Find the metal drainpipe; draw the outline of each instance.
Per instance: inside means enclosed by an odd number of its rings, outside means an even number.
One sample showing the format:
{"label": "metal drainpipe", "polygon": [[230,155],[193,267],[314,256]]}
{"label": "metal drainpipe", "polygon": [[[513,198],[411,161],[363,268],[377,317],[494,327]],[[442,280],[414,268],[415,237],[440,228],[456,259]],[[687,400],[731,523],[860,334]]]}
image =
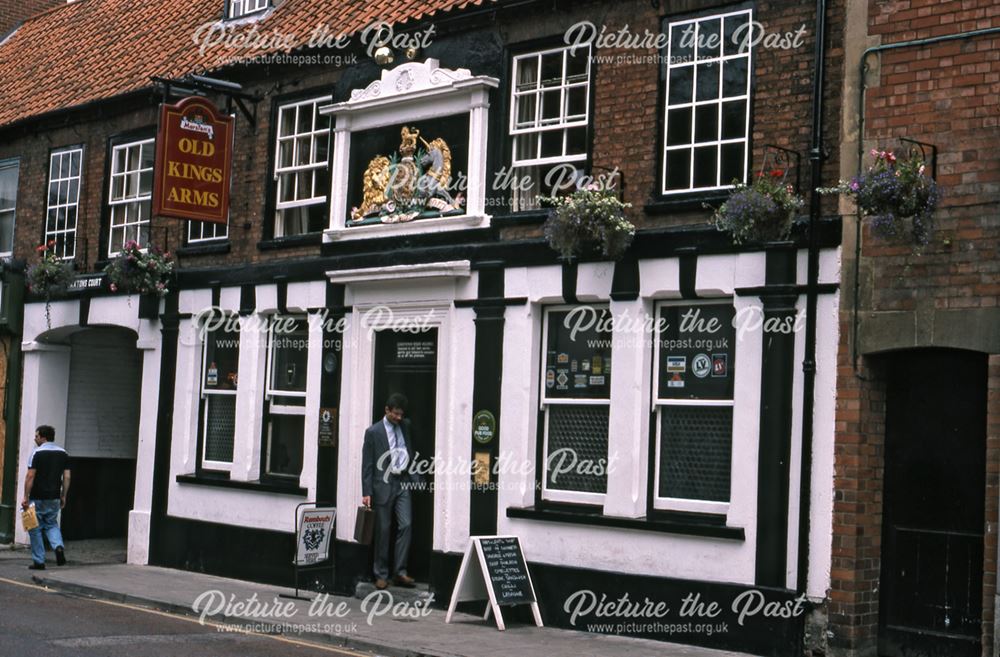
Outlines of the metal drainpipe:
{"label": "metal drainpipe", "polygon": [[814,77],[812,131],[810,152],[811,180],[808,251],[805,355],[803,363],[802,442],[801,449],[797,572],[796,587],[804,593],[807,589],[809,548],[811,477],[813,423],[812,418],[814,408],[817,293],[819,258],[816,241],[816,227],[821,211],[821,196],[815,191],[822,186],[823,144],[823,96],[825,65],[825,22],[826,0],[816,0],[815,72]]}
{"label": "metal drainpipe", "polygon": [[[872,54],[904,48],[936,44],[949,41],[964,40],[986,35],[1000,34],[1000,27],[974,30],[939,36],[893,43],[870,47],[863,52],[859,65],[859,77],[860,83],[858,99],[858,141],[857,152],[858,172],[860,176],[864,150],[865,102],[867,59]],[[858,370],[860,268],[861,234],[861,224],[860,219],[856,222],[854,276],[854,296],[852,314],[853,331],[852,352],[852,362],[856,375]]]}

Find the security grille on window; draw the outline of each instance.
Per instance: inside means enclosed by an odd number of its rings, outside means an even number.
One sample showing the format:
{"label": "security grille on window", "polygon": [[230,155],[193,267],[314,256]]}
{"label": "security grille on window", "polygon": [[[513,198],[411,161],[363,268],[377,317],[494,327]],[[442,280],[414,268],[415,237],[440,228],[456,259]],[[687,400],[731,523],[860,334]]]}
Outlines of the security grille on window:
{"label": "security grille on window", "polygon": [[228,237],[228,223],[224,224],[214,222],[192,221],[188,221],[188,243],[194,243],[211,241],[224,239]]}
{"label": "security grille on window", "polygon": [[229,469],[233,460],[240,337],[238,316],[215,314],[203,325],[204,344],[201,385],[202,393],[202,433],[203,439],[202,466],[209,469]]}
{"label": "security grille on window", "polygon": [[12,253],[19,170],[19,163],[16,161],[0,162],[0,257],[9,257]]}
{"label": "security grille on window", "polygon": [[730,301],[660,305],[657,310],[657,338],[653,401],[657,417],[655,453],[654,508],[709,513],[727,513],[730,499],[731,462],[735,361],[734,307]]}
{"label": "security grille on window", "polygon": [[238,18],[250,14],[265,10],[269,5],[269,0],[230,0],[228,18]]}
{"label": "security grille on window", "polygon": [[153,138],[114,146],[112,152],[112,164],[109,199],[110,213],[110,230],[108,256],[115,257],[128,241],[135,241],[144,247],[148,241],[155,148]]}
{"label": "security grille on window", "polygon": [[280,476],[297,477],[302,470],[305,413],[308,347],[309,336],[307,319],[303,318],[281,316],[272,318],[269,329],[268,370],[266,393],[266,402],[268,414],[264,460],[267,474]]}
{"label": "security grille on window", "polygon": [[279,237],[318,232],[327,227],[327,198],[330,182],[328,167],[330,117],[318,114],[317,108],[330,101],[330,96],[284,105],[278,109],[274,176],[276,183],[275,223],[274,236]]}
{"label": "security grille on window", "polygon": [[603,502],[607,487],[608,440],[611,368],[611,345],[610,314],[607,307],[592,306],[546,308],[544,319],[544,362],[541,385],[541,409],[544,415],[544,458],[542,496],[544,500],[598,504]]}
{"label": "security grille on window", "polygon": [[[583,173],[587,155],[587,139],[590,111],[590,46],[575,48],[557,48],[514,57],[510,125],[512,140],[512,172],[519,181],[511,199],[513,211],[539,208],[538,197],[561,191]],[[562,182],[563,189],[553,189]]]}
{"label": "security grille on window", "polygon": [[702,18],[670,22],[666,78],[665,137],[662,177],[662,194],[727,188],[735,180],[744,181],[746,177],[749,120],[751,56],[749,48],[743,48],[752,12],[746,10]]}
{"label": "security grille on window", "polygon": [[47,204],[45,243],[55,241],[54,252],[59,258],[70,259],[75,258],[75,252],[83,151],[79,148],[70,148],[53,152],[50,157],[50,165]]}

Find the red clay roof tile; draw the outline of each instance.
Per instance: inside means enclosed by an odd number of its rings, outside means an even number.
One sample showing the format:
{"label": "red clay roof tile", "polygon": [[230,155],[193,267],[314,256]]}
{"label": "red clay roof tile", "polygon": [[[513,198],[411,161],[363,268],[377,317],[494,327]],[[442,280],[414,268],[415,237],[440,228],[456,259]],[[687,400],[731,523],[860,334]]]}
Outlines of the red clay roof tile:
{"label": "red clay roof tile", "polygon": [[[218,68],[228,56],[248,54],[244,49],[214,46],[202,53],[194,38],[197,28],[221,18],[225,0],[186,0],[182,3],[141,0],[76,0],[43,13],[26,21],[0,48],[0,127],[39,115],[150,87],[151,76],[176,77]],[[374,22],[404,23],[423,19],[438,13],[498,1],[494,0],[285,0],[268,16],[255,24],[259,35],[294,35],[295,44],[304,45],[317,25],[323,23],[342,34],[355,35]],[[251,24],[234,28],[238,34],[252,29]],[[253,50],[251,54],[265,54],[278,48]]]}

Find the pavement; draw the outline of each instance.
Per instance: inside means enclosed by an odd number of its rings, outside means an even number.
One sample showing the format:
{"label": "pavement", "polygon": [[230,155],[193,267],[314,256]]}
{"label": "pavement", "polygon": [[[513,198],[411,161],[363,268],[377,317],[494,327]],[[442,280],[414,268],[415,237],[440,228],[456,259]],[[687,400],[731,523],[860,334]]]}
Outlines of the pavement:
{"label": "pavement", "polygon": [[305,601],[279,597],[294,593],[291,589],[186,571],[124,564],[124,546],[116,542],[79,541],[66,544],[67,566],[59,568],[50,562],[46,571],[29,571],[30,555],[23,547],[0,546],[0,577],[36,584],[71,595],[123,603],[189,617],[224,626],[263,634],[280,635],[391,657],[493,657],[498,654],[555,657],[741,657],[736,653],[628,637],[604,635],[508,622],[506,631],[498,631],[492,619],[485,622],[481,616],[457,613],[450,623],[445,623],[445,612],[413,599],[384,595],[362,599],[324,594],[304,593],[313,599]]}

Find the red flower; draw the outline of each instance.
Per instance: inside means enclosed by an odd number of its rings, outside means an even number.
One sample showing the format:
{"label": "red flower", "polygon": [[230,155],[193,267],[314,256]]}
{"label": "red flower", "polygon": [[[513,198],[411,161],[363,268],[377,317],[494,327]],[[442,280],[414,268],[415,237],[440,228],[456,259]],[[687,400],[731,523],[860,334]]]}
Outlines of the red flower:
{"label": "red flower", "polygon": [[36,247],[36,252],[41,253],[47,250],[48,247],[45,245],[38,245],[40,246]]}
{"label": "red flower", "polygon": [[784,171],[780,169],[774,169],[770,171],[770,176],[773,178],[780,178],[784,176]]}

